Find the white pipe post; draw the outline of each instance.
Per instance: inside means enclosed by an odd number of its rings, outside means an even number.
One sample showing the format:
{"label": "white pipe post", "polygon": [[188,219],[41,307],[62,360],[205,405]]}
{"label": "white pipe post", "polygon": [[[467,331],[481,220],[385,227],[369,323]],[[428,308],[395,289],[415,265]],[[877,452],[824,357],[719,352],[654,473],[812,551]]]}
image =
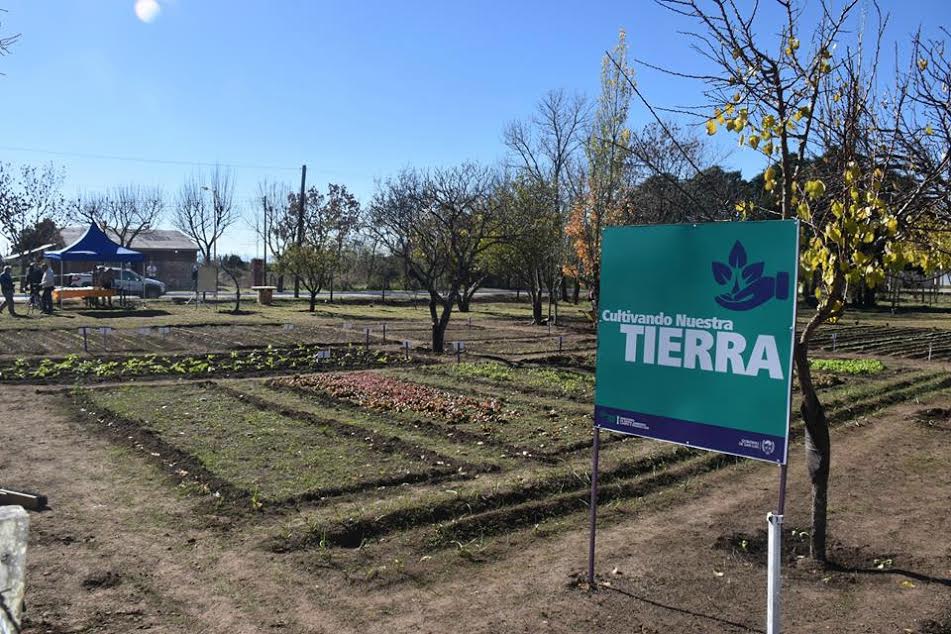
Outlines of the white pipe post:
{"label": "white pipe post", "polygon": [[928,361],[931,361],[932,359],[933,343],[929,341],[928,354]]}
{"label": "white pipe post", "polygon": [[787,464],[780,464],[780,477],[779,496],[776,513],[768,513],[767,518],[768,528],[767,565],[767,634],[780,634],[781,630],[781,564],[782,542],[782,528],[784,515],[787,472]]}
{"label": "white pipe post", "polygon": [[836,343],[837,333],[832,333],[832,351],[835,352],[836,350]]}
{"label": "white pipe post", "polygon": [[768,527],[768,548],[767,591],[768,600],[767,607],[767,634],[780,634],[781,630],[781,552],[783,515],[768,513],[767,517]]}

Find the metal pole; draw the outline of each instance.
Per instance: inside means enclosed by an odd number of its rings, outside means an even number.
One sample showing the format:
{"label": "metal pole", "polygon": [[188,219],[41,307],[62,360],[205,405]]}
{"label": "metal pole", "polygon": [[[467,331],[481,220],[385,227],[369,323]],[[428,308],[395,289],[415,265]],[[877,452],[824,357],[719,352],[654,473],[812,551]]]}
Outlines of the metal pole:
{"label": "metal pole", "polygon": [[836,350],[836,343],[837,333],[832,333],[832,351],[835,352]]}
{"label": "metal pole", "polygon": [[597,504],[598,486],[598,471],[600,444],[600,428],[595,425],[594,430],[592,463],[591,484],[590,519],[589,556],[588,567],[588,584],[591,589],[595,589],[595,557],[596,535]]}
{"label": "metal pole", "polygon": [[784,463],[780,468],[780,476],[779,499],[776,513],[768,513],[767,517],[768,529],[767,594],[767,634],[780,634],[781,630],[781,564],[782,542],[782,530],[784,515],[786,480],[787,476],[787,467]]}
{"label": "metal pole", "polygon": [[[307,168],[306,165],[302,165],[301,172],[301,178],[297,224],[296,244],[300,247],[303,243],[304,231],[304,218],[305,198],[306,172]],[[300,280],[299,276],[295,275],[294,284],[294,299],[299,298],[300,292]]]}
{"label": "metal pole", "polygon": [[930,341],[929,343],[928,352],[928,361],[932,361],[932,355],[933,345]]}
{"label": "metal pole", "polygon": [[267,278],[267,259],[268,237],[268,230],[267,225],[268,215],[267,200],[266,196],[262,196],[262,204],[264,213],[263,218],[263,252],[262,277],[263,285],[268,285]]}
{"label": "metal pole", "polygon": [[559,344],[558,351],[561,352],[562,352],[563,348],[563,335],[559,335]]}
{"label": "metal pole", "polygon": [[384,322],[382,325],[382,336],[383,344],[387,343],[386,342],[386,325]]}

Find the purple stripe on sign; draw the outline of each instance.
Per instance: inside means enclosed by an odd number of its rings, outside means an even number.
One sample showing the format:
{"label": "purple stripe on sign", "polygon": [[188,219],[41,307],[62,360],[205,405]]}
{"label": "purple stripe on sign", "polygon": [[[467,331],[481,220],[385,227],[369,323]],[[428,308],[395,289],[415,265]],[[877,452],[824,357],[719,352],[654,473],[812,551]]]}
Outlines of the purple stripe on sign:
{"label": "purple stripe on sign", "polygon": [[675,443],[695,448],[731,454],[779,464],[784,464],[786,453],[786,438],[707,424],[601,406],[595,406],[595,425],[603,429]]}

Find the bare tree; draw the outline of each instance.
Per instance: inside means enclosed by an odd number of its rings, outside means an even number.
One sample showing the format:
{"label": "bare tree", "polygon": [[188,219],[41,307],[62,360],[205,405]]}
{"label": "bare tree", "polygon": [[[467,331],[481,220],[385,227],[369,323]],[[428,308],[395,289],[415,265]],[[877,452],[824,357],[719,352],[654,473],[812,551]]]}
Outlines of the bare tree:
{"label": "bare tree", "polygon": [[0,234],[9,244],[12,250],[21,252],[21,243],[23,235],[45,220],[49,220],[58,225],[63,218],[64,202],[59,190],[63,177],[63,172],[50,164],[40,167],[22,165],[17,168],[8,163],[0,163]]}
{"label": "bare tree", "polygon": [[[523,185],[548,192],[543,198],[534,197],[536,203],[544,202],[544,206],[536,208],[535,213],[542,217],[528,226],[549,226],[552,218],[558,219],[561,225],[565,224],[570,206],[579,189],[577,180],[579,156],[583,147],[583,138],[588,119],[588,105],[582,96],[568,96],[564,91],[554,90],[546,94],[538,104],[534,116],[528,121],[515,121],[506,128],[503,137],[514,158],[514,167],[522,177]],[[568,253],[567,242],[563,235],[551,235],[545,232],[546,244],[535,244],[515,260],[527,268],[520,277],[527,282],[533,310],[533,322],[542,323],[542,290],[547,287],[550,297],[555,296],[555,289],[563,280],[561,270]],[[530,253],[536,257],[525,258]]]}
{"label": "bare tree", "polygon": [[186,180],[180,189],[173,217],[173,225],[195,241],[205,262],[209,263],[213,261],[217,242],[227,229],[238,220],[239,215],[233,203],[234,193],[234,182],[230,171],[217,167],[205,180],[200,176],[193,176]]}
{"label": "bare tree", "polygon": [[[0,35],[0,56],[4,56],[10,54],[10,48],[20,39],[20,33],[9,35]],[[0,9],[0,12],[6,12],[6,9]]]}
{"label": "bare tree", "polygon": [[92,223],[113,234],[122,246],[130,247],[137,236],[154,228],[164,212],[164,199],[160,188],[144,188],[131,185],[114,189],[104,194],[96,194],[81,196],[71,202],[69,209],[69,220],[73,222]]}
{"label": "bare tree", "polygon": [[429,293],[429,307],[432,324],[432,351],[443,353],[445,332],[454,306],[458,301],[462,289],[476,267],[480,257],[500,239],[499,206],[493,194],[498,180],[493,170],[469,163],[457,167],[421,172],[409,169],[379,185],[367,213],[367,226],[391,252],[403,260],[407,275]]}
{"label": "bare tree", "polygon": [[252,207],[260,212],[254,214],[255,219],[254,226],[255,231],[265,244],[269,253],[275,261],[295,239],[297,222],[297,215],[291,209],[292,194],[289,186],[284,183],[277,183],[265,180],[258,184],[258,196]]}

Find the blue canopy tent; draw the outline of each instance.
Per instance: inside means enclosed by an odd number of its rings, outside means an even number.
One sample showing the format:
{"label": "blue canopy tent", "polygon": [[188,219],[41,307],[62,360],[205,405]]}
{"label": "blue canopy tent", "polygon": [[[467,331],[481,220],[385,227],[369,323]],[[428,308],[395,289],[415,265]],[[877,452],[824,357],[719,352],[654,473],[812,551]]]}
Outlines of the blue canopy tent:
{"label": "blue canopy tent", "polygon": [[118,263],[137,262],[142,261],[144,257],[142,253],[122,246],[110,239],[96,224],[92,223],[82,236],[71,244],[61,249],[53,251],[47,251],[44,255],[49,261],[60,261],[60,283],[64,286],[63,263],[67,261],[77,261]]}

